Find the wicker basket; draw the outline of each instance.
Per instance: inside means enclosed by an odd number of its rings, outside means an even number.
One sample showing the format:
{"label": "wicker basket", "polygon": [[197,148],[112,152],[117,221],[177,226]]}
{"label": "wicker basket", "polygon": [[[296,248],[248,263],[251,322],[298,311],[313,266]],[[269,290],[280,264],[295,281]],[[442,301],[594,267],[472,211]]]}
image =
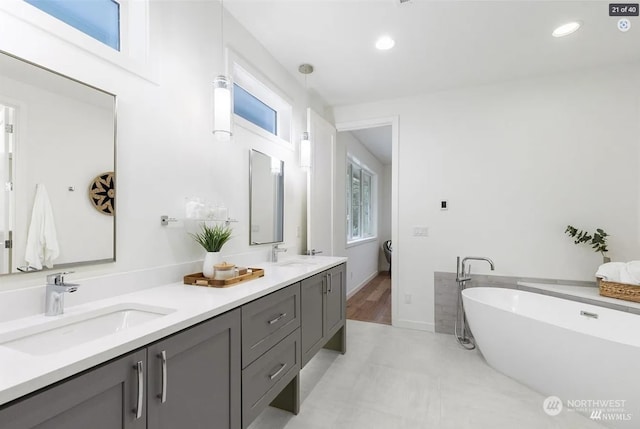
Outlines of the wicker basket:
{"label": "wicker basket", "polygon": [[634,302],[640,302],[640,285],[633,285],[614,282],[598,279],[599,289],[599,295]]}

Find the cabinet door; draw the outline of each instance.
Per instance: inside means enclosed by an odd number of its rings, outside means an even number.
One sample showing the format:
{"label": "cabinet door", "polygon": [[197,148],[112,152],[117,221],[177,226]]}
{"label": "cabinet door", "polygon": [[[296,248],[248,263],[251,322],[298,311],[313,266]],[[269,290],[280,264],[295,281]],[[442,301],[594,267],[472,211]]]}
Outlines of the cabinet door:
{"label": "cabinet door", "polygon": [[344,323],[346,318],[346,311],[345,304],[346,296],[345,273],[345,266],[344,264],[327,271],[327,278],[328,282],[326,296],[326,330],[325,334],[327,338],[332,336]]}
{"label": "cabinet door", "polygon": [[301,282],[301,336],[302,358],[303,367],[323,345],[325,333],[325,305],[326,273],[320,273],[306,279]]}
{"label": "cabinet door", "polygon": [[[145,386],[146,350],[132,353],[53,386],[24,399],[0,409],[0,428],[7,429],[88,429],[146,429]],[[142,388],[141,417],[136,419],[137,401],[140,387]],[[141,385],[138,384],[138,361],[142,366]]]}
{"label": "cabinet door", "polygon": [[148,420],[148,429],[206,428],[227,429],[239,429],[241,424],[240,371],[240,310],[237,309],[174,335],[153,345],[148,348],[149,371]]}

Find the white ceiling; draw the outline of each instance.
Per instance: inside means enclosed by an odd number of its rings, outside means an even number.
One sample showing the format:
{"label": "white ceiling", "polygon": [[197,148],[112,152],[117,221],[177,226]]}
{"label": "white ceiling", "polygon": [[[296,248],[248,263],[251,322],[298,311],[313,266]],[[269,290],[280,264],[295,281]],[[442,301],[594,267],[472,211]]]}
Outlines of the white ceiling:
{"label": "white ceiling", "polygon": [[[314,65],[315,71],[308,79],[308,87],[316,92],[331,106],[367,102],[453,88],[484,84],[558,72],[629,62],[640,61],[640,19],[631,17],[632,29],[624,34],[617,29],[617,18],[608,17],[608,1],[559,1],[413,0],[408,5],[399,6],[396,0],[225,0],[225,6],[266,48],[291,74],[303,82],[297,68],[302,62]],[[570,20],[583,20],[583,28],[566,38],[552,38],[551,33],[555,27]],[[383,33],[390,34],[396,41],[395,49],[384,52],[374,49],[375,38]]]}
{"label": "white ceiling", "polygon": [[358,140],[384,165],[389,165],[392,161],[392,130],[390,125],[388,126],[384,126],[364,129],[351,131],[351,134]]}

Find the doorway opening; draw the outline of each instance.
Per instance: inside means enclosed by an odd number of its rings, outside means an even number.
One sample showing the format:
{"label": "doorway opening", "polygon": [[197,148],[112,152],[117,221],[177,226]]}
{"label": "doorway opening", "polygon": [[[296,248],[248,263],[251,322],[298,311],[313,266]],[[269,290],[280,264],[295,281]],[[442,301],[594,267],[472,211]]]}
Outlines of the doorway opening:
{"label": "doorway opening", "polygon": [[393,321],[393,262],[396,258],[393,252],[385,254],[385,243],[389,243],[388,249],[393,249],[393,199],[394,168],[393,157],[397,119],[386,119],[361,122],[356,124],[338,124],[336,143],[336,221],[344,224],[344,229],[336,227],[340,240],[336,243],[344,243],[344,255],[349,258],[347,277],[347,318],[357,320],[391,325]]}

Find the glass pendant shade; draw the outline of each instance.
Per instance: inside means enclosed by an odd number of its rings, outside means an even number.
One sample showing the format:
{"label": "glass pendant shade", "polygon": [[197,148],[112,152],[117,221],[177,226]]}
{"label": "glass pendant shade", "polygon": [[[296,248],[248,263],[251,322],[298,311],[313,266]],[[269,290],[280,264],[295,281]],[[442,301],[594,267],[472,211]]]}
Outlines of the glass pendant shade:
{"label": "glass pendant shade", "polygon": [[215,79],[213,84],[214,88],[214,116],[213,133],[219,141],[229,141],[232,134],[231,128],[232,114],[232,96],[231,91],[232,85],[229,79],[225,75],[220,75]]}
{"label": "glass pendant shade", "polygon": [[302,139],[300,143],[300,167],[302,168],[311,169],[311,144],[308,132],[303,132]]}
{"label": "glass pendant shade", "polygon": [[282,172],[281,167],[281,163],[280,159],[273,157],[271,157],[271,173],[274,175],[280,175]]}

